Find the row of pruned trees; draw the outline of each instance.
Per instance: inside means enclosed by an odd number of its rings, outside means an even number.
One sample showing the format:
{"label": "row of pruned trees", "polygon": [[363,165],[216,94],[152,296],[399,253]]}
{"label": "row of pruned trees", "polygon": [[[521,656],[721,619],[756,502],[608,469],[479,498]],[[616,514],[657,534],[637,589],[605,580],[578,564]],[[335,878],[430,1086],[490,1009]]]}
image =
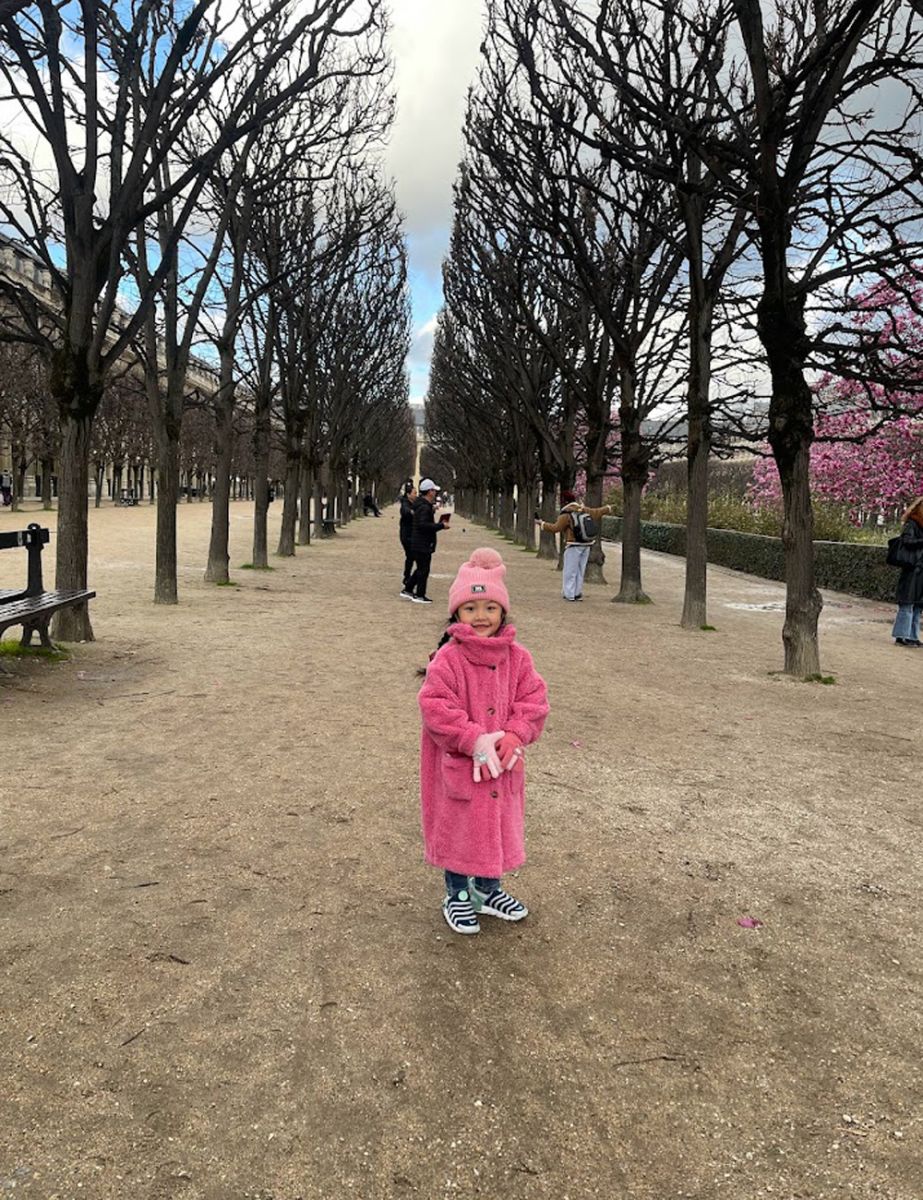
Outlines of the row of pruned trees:
{"label": "row of pruned trees", "polygon": [[[375,165],[375,152],[391,120],[385,13],[381,0],[356,5],[350,0],[244,0],[230,10],[212,0],[184,9],[138,0],[130,4],[64,5],[38,1],[0,7],[0,89],[31,130],[28,140],[17,136],[15,121],[0,134],[0,221],[48,272],[56,302],[48,305],[12,277],[0,279],[5,317],[0,338],[31,344],[45,365],[46,393],[55,405],[60,427],[57,586],[85,587],[87,560],[87,498],[95,420],[116,376],[129,369],[145,396],[157,479],[156,602],[176,603],[176,513],[186,412],[208,406],[214,438],[213,522],[205,578],[228,579],[228,509],[235,445],[242,414],[251,414],[257,513],[265,554],[265,511],[274,430],[284,428],[288,484],[293,457],[344,486],[344,463],[370,480],[407,472],[407,382],[396,363],[407,343],[404,249],[394,202]],[[55,633],[66,640],[92,637],[87,611],[61,613]],[[313,245],[327,255],[331,274],[314,262],[323,297],[300,270]],[[315,439],[294,444],[287,422],[296,407]],[[215,364],[205,387],[195,377],[194,354]]]}
{"label": "row of pruned trees", "polygon": [[[48,395],[46,366],[35,349],[13,343],[0,344],[0,436],[12,459],[12,502],[14,511],[25,496],[25,480],[31,468],[40,480],[43,508],[51,509],[61,440],[59,413]],[[93,423],[89,455],[92,495],[98,508],[108,482],[115,497],[124,488],[154,504],[157,492],[156,458],[150,413],[137,364],[109,378]],[[188,498],[212,495],[217,477],[217,431],[213,407],[205,398],[194,404],[191,397],[184,410],[179,450],[181,492]],[[235,418],[231,480],[234,498],[251,497],[255,488],[252,407],[244,399]],[[269,464],[270,478],[277,487],[282,479],[281,437],[276,438]]]}
{"label": "row of pruned trees", "polygon": [[[620,600],[641,600],[640,500],[653,460],[685,436],[689,489],[684,627],[706,625],[705,550],[709,460],[745,438],[768,437],[780,477],[786,569],[785,670],[800,677],[819,671],[809,459],[818,409],[837,389],[811,387],[820,373],[856,381],[878,421],[892,418],[921,388],[921,350],[900,314],[917,311],[923,190],[919,144],[923,24],[914,6],[895,0],[756,0],[597,0],[491,0],[479,81],[470,98],[450,253],[445,266],[446,304],[438,325],[428,406],[428,436],[455,471],[464,501],[474,513],[491,494],[498,520],[505,523],[514,485],[519,495],[519,537],[530,540],[531,497],[538,487],[547,511],[555,491],[585,472],[588,499],[598,503],[617,431],[616,455],[624,496]],[[758,419],[760,378],[765,379],[765,422]]]}

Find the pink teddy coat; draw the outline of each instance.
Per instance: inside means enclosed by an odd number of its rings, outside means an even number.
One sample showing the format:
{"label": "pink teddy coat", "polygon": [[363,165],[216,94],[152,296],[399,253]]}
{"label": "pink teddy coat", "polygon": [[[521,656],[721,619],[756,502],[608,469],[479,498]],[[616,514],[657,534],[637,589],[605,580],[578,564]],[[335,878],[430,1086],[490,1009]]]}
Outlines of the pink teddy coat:
{"label": "pink teddy coat", "polygon": [[470,626],[459,623],[450,627],[451,640],[432,659],[418,697],[423,721],[421,744],[421,807],[426,862],[462,874],[496,878],[524,863],[524,769],[505,771],[494,781],[484,768],[485,780],[473,782],[473,747],[479,734],[500,730],[517,734],[524,745],[539,738],[548,712],[546,684],[534,668],[530,652],[515,642],[515,628],[504,625],[493,638],[479,637]]}

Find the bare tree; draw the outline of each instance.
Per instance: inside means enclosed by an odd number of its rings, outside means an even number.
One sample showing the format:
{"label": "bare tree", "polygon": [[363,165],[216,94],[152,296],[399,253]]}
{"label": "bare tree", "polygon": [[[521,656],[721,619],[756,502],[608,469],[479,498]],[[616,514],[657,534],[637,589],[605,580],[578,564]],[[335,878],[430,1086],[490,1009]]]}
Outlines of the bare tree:
{"label": "bare tree", "polygon": [[12,511],[18,511],[24,494],[26,472],[37,451],[37,444],[41,437],[43,425],[47,419],[45,408],[44,367],[35,349],[26,346],[5,344],[0,346],[0,425],[9,440],[12,463]]}
{"label": "bare tree", "polygon": [[[697,629],[706,624],[706,547],[708,472],[715,404],[711,394],[715,310],[727,275],[744,242],[746,211],[732,206],[722,179],[704,163],[699,152],[677,129],[727,126],[729,120],[717,82],[727,55],[728,14],[723,0],[701,0],[693,5],[602,0],[592,13],[572,0],[553,0],[550,5],[525,7],[519,0],[505,0],[504,9],[511,37],[528,71],[533,100],[553,122],[567,121],[567,130],[590,150],[630,170],[642,172],[672,193],[683,223],[687,281],[688,381],[686,391],[688,489],[685,588],[682,626]],[[567,119],[574,107],[560,103],[562,86],[577,96],[593,121]]]}
{"label": "bare tree", "polygon": [[[169,6],[138,0],[126,5],[79,5],[74,11],[49,0],[0,8],[0,28],[6,52],[0,57],[0,79],[7,96],[17,100],[52,163],[50,172],[39,171],[9,131],[0,135],[1,219],[48,268],[57,296],[49,334],[37,319],[34,300],[15,284],[0,283],[21,318],[16,336],[45,348],[51,362],[49,385],[62,416],[62,458],[57,570],[58,587],[85,587],[87,551],[87,479],[90,430],[107,373],[141,329],[157,293],[175,267],[177,249],[215,163],[229,147],[269,121],[278,105],[334,72],[383,69],[381,0],[368,0],[360,13],[351,0],[313,0],[297,6],[289,0],[246,0],[226,11],[214,0],[202,0],[177,18]],[[171,227],[131,316],[121,321],[117,306],[128,251],[138,229],[172,206]],[[191,161],[172,171],[171,153],[192,121],[224,88],[229,103]],[[86,610],[57,617],[56,635],[65,639],[93,637]],[[285,89],[255,102],[280,61],[297,61]],[[157,63],[157,83],[140,108],[132,100],[144,61]],[[226,86],[237,78],[248,82],[237,90]],[[356,63],[346,44],[356,45]]]}
{"label": "bare tree", "polygon": [[551,123],[532,100],[524,49],[494,7],[488,28],[481,81],[485,98],[477,120],[469,124],[469,138],[489,165],[482,186],[490,184],[496,225],[503,231],[518,230],[522,242],[544,238],[552,249],[547,261],[556,274],[558,288],[571,294],[571,307],[579,313],[581,299],[598,319],[602,338],[589,346],[597,362],[582,361],[582,388],[599,454],[592,456],[594,472],[604,455],[607,438],[610,365],[617,381],[620,464],[625,497],[622,536],[621,585],[616,599],[623,602],[646,601],[640,580],[640,497],[649,472],[651,445],[641,429],[654,408],[663,403],[664,365],[675,353],[678,320],[675,314],[678,274],[683,261],[682,238],[674,205],[660,184],[636,169],[587,151],[586,137],[571,132],[578,121],[587,127],[595,121],[592,111],[559,82],[553,103],[562,106],[566,117]]}

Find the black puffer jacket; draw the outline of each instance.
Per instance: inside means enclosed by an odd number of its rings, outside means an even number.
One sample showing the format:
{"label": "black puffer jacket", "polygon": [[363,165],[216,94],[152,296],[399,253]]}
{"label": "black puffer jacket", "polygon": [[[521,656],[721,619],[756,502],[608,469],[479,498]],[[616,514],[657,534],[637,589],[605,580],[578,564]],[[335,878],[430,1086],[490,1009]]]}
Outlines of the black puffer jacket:
{"label": "black puffer jacket", "polygon": [[899,605],[908,604],[923,605],[923,529],[914,520],[910,519],[905,522],[900,535],[902,545],[916,554],[916,566],[902,567],[897,586],[896,601]]}
{"label": "black puffer jacket", "polygon": [[435,507],[426,498],[421,496],[413,504],[413,524],[411,544],[412,551],[417,554],[431,554],[435,552],[437,543],[437,535],[445,527],[435,520]]}
{"label": "black puffer jacket", "polygon": [[405,494],[400,497],[400,539],[402,543],[409,543],[412,537],[414,510],[414,503]]}

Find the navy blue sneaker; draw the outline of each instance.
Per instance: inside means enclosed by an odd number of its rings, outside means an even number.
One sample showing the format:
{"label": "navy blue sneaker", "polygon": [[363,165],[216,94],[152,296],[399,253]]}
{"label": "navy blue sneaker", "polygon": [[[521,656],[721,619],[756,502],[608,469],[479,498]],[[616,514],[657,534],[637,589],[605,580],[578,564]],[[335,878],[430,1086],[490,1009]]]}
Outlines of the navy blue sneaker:
{"label": "navy blue sneaker", "polygon": [[488,895],[481,893],[476,887],[472,887],[472,899],[474,908],[477,913],[496,917],[503,920],[514,922],[524,919],[528,914],[528,910],[526,906],[511,896],[501,888],[496,888]]}
{"label": "navy blue sneaker", "polygon": [[454,932],[465,935],[478,934],[481,929],[473,906],[468,891],[463,890],[453,896],[446,896],[443,902],[442,909],[445,920]]}

